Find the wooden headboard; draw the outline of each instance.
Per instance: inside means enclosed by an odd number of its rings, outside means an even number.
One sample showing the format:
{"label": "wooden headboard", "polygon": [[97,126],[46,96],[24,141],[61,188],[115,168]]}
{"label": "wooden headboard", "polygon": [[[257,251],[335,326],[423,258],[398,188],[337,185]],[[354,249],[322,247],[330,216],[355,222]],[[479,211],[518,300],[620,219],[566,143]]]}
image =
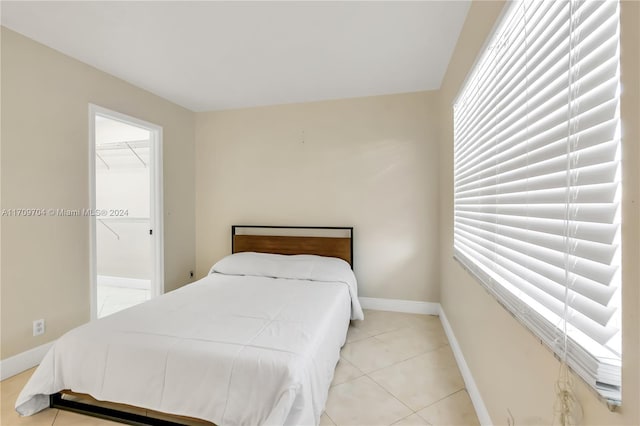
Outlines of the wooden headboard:
{"label": "wooden headboard", "polygon": [[[232,253],[247,252],[257,252],[289,255],[300,254],[308,254],[335,257],[345,260],[353,267],[353,227],[328,227],[276,226],[232,225]],[[293,235],[281,235],[295,230],[296,235],[307,230],[311,234],[316,234],[323,231],[329,232],[347,234],[347,236],[315,236]],[[259,231],[252,235],[251,230]]]}

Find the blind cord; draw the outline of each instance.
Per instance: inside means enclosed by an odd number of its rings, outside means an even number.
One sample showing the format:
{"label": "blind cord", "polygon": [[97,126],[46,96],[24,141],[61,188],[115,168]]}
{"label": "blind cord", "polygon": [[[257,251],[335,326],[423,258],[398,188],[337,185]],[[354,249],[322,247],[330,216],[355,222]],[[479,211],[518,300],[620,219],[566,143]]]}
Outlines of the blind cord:
{"label": "blind cord", "polygon": [[554,406],[554,418],[553,423],[562,426],[573,426],[579,423],[582,411],[573,389],[573,383],[567,362],[568,354],[568,339],[567,326],[570,314],[570,288],[571,278],[570,255],[572,251],[570,233],[572,194],[571,188],[573,187],[572,172],[572,139],[574,123],[576,119],[575,106],[576,94],[574,69],[576,50],[575,42],[576,21],[577,17],[574,0],[568,0],[569,10],[569,52],[568,75],[568,119],[567,126],[566,161],[565,217],[564,230],[564,278],[565,282],[564,291],[564,303],[561,332],[562,348],[560,354],[560,364],[558,376],[555,386],[556,398]]}

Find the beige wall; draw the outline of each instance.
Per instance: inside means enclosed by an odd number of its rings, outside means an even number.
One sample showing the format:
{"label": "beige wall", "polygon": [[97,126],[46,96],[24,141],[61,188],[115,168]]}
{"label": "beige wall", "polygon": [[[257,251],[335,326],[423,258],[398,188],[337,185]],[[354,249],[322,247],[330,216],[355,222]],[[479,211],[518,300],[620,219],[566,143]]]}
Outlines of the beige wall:
{"label": "beige wall", "polygon": [[[550,352],[512,317],[466,272],[453,259],[452,244],[452,196],[452,102],[500,12],[504,2],[474,1],[472,5],[442,87],[442,121],[440,158],[441,172],[441,304],[451,324],[492,419],[495,424],[507,424],[508,410],[514,415],[516,425],[532,425],[551,424],[554,400],[554,383],[557,376],[558,363]],[[616,413],[611,413],[580,380],[576,379],[576,391],[584,413],[581,425],[640,424],[638,409],[640,376],[638,365],[640,354],[638,339],[640,332],[638,313],[640,309],[638,262],[638,198],[640,186],[637,164],[640,159],[637,145],[639,140],[638,119],[640,115],[638,81],[639,3],[624,2],[622,6],[622,113],[624,137],[623,264],[623,352],[623,407]]]}
{"label": "beige wall", "polygon": [[204,275],[213,263],[230,252],[230,225],[238,224],[354,226],[355,270],[359,280],[360,294],[364,296],[429,301],[438,301],[438,176],[436,132],[437,128],[437,99],[434,93],[417,93],[204,113],[197,114],[196,123],[196,236],[198,277]]}
{"label": "beige wall", "polygon": [[[194,113],[8,30],[3,27],[1,43],[2,156],[1,160],[2,208],[54,208],[79,209],[88,207],[88,104],[93,103],[163,126],[164,135],[165,290],[171,290],[187,282],[195,260],[194,223]],[[67,330],[89,320],[89,219],[76,217],[2,217],[1,324],[2,345],[0,358],[4,359],[54,339]],[[47,320],[47,332],[42,336],[32,338],[32,321],[40,318]]]}

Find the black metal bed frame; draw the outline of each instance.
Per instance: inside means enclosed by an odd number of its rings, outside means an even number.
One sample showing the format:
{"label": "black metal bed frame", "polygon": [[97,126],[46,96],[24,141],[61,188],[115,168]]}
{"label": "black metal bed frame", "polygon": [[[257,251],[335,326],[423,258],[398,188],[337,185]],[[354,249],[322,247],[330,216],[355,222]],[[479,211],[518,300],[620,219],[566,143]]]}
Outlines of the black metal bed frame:
{"label": "black metal bed frame", "polygon": [[231,229],[231,233],[232,253],[236,252],[235,251],[234,237],[236,234],[236,228],[263,229],[293,229],[336,230],[340,230],[349,231],[350,245],[351,268],[353,269],[354,261],[353,238],[354,234],[353,227],[325,226],[288,226],[266,225],[232,225]]}
{"label": "black metal bed frame", "polygon": [[117,422],[135,426],[185,426],[185,424],[142,415],[100,406],[90,404],[77,401],[64,399],[61,393],[51,394],[49,407],[77,413],[103,419]]}

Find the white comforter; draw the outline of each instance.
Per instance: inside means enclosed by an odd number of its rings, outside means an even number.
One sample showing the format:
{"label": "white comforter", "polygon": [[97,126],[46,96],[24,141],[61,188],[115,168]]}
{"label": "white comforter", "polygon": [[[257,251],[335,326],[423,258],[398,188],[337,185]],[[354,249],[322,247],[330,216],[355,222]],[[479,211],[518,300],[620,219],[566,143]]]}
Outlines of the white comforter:
{"label": "white comforter", "polygon": [[[138,306],[74,329],[57,340],[21,393],[16,403],[16,410],[23,415],[30,415],[48,406],[48,395],[66,389],[91,395],[96,399],[128,404],[173,414],[200,418],[222,425],[316,425],[324,407],[340,348],[344,343],[350,317],[362,318],[353,277],[333,272],[329,269],[312,267],[312,275],[298,280],[299,268],[293,273],[277,272],[286,278],[230,275],[215,272],[199,281]],[[229,273],[239,273],[227,267]],[[260,271],[248,271],[263,276]]]}

